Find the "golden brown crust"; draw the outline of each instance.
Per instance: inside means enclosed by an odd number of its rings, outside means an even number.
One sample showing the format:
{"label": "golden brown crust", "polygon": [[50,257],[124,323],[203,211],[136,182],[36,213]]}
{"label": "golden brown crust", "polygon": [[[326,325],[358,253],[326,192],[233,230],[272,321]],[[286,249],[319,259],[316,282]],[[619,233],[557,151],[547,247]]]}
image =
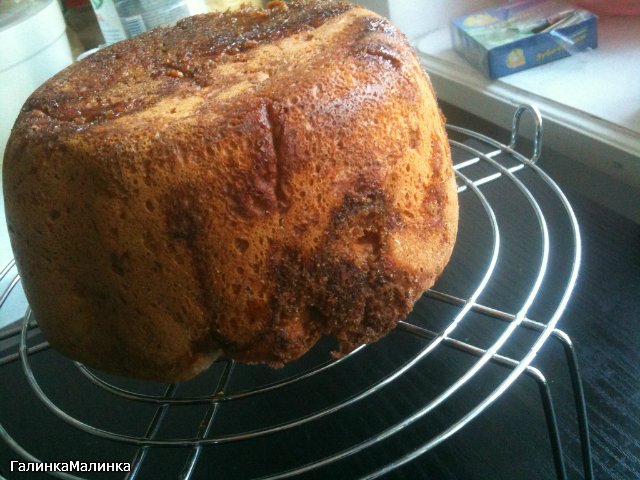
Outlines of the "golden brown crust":
{"label": "golden brown crust", "polygon": [[280,365],[304,354],[323,334],[338,337],[341,354],[383,336],[411,311],[413,302],[438,278],[450,256],[457,230],[457,199],[446,136],[431,86],[405,39],[389,22],[366,10],[345,2],[274,2],[271,9],[199,16],[112,46],[63,71],[33,94],[17,121],[4,158],[4,194],[11,240],[28,299],[47,337],[57,349],[88,364],[114,373],[169,382],[191,377],[212,362],[219,350],[240,361]]}

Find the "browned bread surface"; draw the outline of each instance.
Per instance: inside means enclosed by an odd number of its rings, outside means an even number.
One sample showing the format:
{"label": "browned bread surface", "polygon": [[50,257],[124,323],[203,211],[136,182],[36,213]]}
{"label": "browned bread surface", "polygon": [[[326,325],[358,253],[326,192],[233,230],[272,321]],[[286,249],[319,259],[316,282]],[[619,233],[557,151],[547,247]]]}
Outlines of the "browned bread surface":
{"label": "browned bread surface", "polygon": [[323,334],[337,337],[341,354],[382,337],[410,312],[414,301],[438,278],[450,256],[457,231],[458,207],[447,139],[431,86],[403,35],[377,14],[346,2],[273,2],[270,9],[196,16],[111,46],[64,70],[37,90],[27,102],[15,126],[6,151],[3,175],[6,211],[11,240],[27,297],[46,337],[60,352],[111,373],[170,382],[189,378],[208,366],[221,351],[237,360],[279,366],[304,354]]}

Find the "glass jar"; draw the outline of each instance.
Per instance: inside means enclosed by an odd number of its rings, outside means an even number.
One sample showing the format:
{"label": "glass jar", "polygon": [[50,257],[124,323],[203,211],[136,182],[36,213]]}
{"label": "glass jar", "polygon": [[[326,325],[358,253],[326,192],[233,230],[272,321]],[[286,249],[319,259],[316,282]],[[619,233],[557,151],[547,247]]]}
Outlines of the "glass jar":
{"label": "glass jar", "polygon": [[161,25],[172,24],[182,18],[207,11],[203,0],[91,0],[91,2],[106,43],[110,44],[141,33]]}

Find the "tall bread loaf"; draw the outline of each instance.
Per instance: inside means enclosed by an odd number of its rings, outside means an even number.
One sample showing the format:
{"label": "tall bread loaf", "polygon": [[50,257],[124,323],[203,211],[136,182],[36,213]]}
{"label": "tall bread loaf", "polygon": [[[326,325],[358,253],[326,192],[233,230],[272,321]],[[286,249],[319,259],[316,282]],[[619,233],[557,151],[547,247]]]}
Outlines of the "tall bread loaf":
{"label": "tall bread loaf", "polygon": [[268,8],[196,16],[110,46],[73,65],[44,84],[27,101],[15,125],[5,154],[3,176],[7,222],[15,257],[29,303],[47,339],[59,351],[90,366],[116,374],[168,382],[190,378],[210,365],[221,352],[238,361],[279,366],[304,354],[323,334],[336,337],[340,355],[383,336],[411,311],[414,302],[439,277],[451,254],[457,230],[458,206],[446,134],[430,83],[404,36],[386,20],[356,5],[329,1],[272,2]]}

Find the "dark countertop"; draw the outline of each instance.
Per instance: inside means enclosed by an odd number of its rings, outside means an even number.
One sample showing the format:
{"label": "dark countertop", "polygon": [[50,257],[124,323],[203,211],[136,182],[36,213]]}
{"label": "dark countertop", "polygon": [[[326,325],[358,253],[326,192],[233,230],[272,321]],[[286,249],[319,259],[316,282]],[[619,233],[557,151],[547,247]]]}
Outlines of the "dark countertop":
{"label": "dark countertop", "polygon": [[[605,209],[561,184],[575,210],[583,238],[582,265],[575,292],[558,326],[572,338],[576,348],[586,395],[596,478],[626,480],[640,477],[640,226]],[[442,346],[419,365],[419,371],[407,373],[377,394],[341,411],[330,421],[311,422],[306,428],[204,448],[194,478],[250,478],[313,460],[364,440],[413,413],[469,368],[475,357]],[[536,382],[523,375],[481,415],[450,438],[384,478],[403,479],[556,479],[545,417]],[[357,393],[394,369],[425,344],[419,339],[395,331],[389,338],[352,357],[326,374],[293,385],[286,393],[222,404],[211,434],[223,437],[227,432],[247,431],[308,414],[316,405],[327,406]],[[76,431],[53,417],[31,393],[18,361],[0,367],[0,421],[29,451],[48,460],[130,461],[136,448],[102,440]],[[506,376],[510,369],[490,364],[453,397],[405,430],[351,458],[302,478],[356,478],[415,450],[470,409]],[[144,431],[155,409],[122,401],[90,388],[68,361],[49,349],[30,358],[47,393],[68,411],[101,427],[138,435]],[[533,233],[526,228],[508,228],[527,216],[512,199],[517,194],[496,184],[483,189],[500,214],[504,253],[494,281],[479,302],[508,311],[517,308],[532,274],[528,270],[529,256],[536,257],[526,247]],[[552,393],[570,480],[582,478],[577,424],[570,381],[562,346],[552,338],[545,344],[533,364],[546,376]],[[437,290],[458,292],[473,284],[486,257],[486,226],[479,204],[467,196],[463,202],[461,240],[451,267],[436,285]],[[567,275],[559,266],[570,243],[561,230],[552,230],[552,263],[540,300],[534,304],[528,317],[540,321],[549,317]],[[326,358],[326,343],[294,367],[275,372],[258,367],[236,367],[233,388],[239,390],[280,378]],[[175,478],[190,451],[177,448],[152,449],[139,478]],[[207,406],[169,408],[163,434],[192,437]],[[472,315],[456,333],[456,338],[480,345],[504,330],[478,315]],[[437,331],[439,318],[448,319],[455,308],[420,300],[410,321]],[[508,134],[446,105],[443,109],[451,123],[470,127],[506,141]],[[210,393],[221,367],[180,388],[180,393]],[[9,462],[17,456],[0,441],[0,473],[8,478],[38,478],[8,473]],[[520,347],[531,344],[527,332],[519,332],[500,354],[518,356]],[[156,394],[162,387],[125,381],[120,384]],[[540,166],[553,165],[554,152],[544,151]],[[120,478],[124,476],[99,474],[90,478]],[[0,350],[16,351],[6,340]],[[554,223],[554,205],[549,203],[550,221]]]}

